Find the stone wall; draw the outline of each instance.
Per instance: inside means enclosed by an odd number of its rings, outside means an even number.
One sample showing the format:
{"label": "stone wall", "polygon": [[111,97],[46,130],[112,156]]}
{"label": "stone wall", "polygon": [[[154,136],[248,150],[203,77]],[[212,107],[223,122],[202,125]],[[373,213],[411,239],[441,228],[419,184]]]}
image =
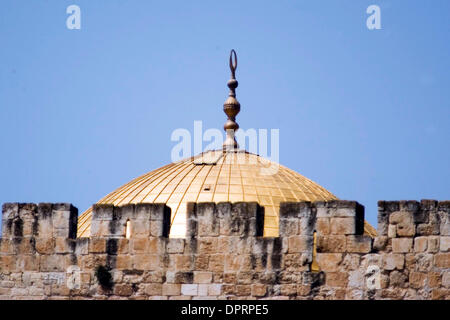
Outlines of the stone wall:
{"label": "stone wall", "polygon": [[[170,209],[162,204],[145,204],[116,207],[109,205],[94,205],[90,238],[76,238],[77,209],[69,204],[28,204],[8,203],[3,205],[3,227],[0,243],[0,299],[348,299],[450,299],[450,201],[441,202],[424,200],[420,202],[412,201],[379,202],[378,237],[373,239],[363,234],[364,222],[364,207],[353,201],[283,203],[280,208],[279,237],[271,238],[261,237],[265,210],[256,203],[201,203],[188,205],[186,239],[169,239]],[[130,237],[126,238],[126,225],[131,227]]]}

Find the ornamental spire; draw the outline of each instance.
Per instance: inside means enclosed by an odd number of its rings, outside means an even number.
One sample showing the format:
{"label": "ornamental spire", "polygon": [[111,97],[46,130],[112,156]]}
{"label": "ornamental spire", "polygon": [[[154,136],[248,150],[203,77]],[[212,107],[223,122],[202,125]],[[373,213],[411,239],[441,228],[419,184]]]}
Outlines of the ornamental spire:
{"label": "ornamental spire", "polygon": [[230,53],[229,64],[231,72],[231,78],[227,84],[230,90],[229,95],[223,106],[223,109],[228,118],[224,126],[224,130],[226,131],[226,139],[223,145],[223,150],[231,150],[239,148],[235,138],[235,131],[238,131],[239,125],[235,121],[236,116],[240,111],[240,104],[237,100],[235,90],[238,86],[238,82],[235,78],[235,73],[237,66],[237,56],[234,48]]}

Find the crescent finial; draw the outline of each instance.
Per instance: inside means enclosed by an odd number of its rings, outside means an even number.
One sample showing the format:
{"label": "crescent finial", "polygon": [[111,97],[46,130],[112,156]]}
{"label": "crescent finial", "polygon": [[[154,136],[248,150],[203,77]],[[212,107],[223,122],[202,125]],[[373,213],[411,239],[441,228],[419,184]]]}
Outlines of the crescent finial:
{"label": "crescent finial", "polygon": [[[230,68],[233,80],[235,77],[235,71],[237,68],[237,57],[236,53],[234,49],[232,49],[230,53],[229,64],[230,64]],[[234,59],[234,63],[233,61]]]}

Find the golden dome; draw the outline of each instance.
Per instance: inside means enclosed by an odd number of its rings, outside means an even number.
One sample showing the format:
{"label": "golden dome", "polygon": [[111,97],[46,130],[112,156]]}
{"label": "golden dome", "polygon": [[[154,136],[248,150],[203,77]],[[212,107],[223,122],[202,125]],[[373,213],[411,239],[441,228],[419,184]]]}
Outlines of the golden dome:
{"label": "golden dome", "polygon": [[[98,204],[113,204],[117,206],[128,204],[147,203],[164,203],[171,208],[172,218],[171,237],[184,237],[186,222],[186,203],[191,202],[256,202],[265,207],[264,236],[278,236],[278,214],[280,202],[293,201],[324,201],[338,199],[334,195],[319,185],[299,174],[283,166],[265,159],[257,155],[242,151],[231,151],[225,152],[221,150],[207,152],[160,168],[143,175],[124,185],[100,200]],[[78,237],[88,237],[90,233],[92,209],[90,208],[80,216],[78,226]]]}
{"label": "golden dome", "polygon": [[[278,236],[278,218],[280,202],[321,201],[337,200],[335,196],[319,185],[299,174],[283,166],[242,150],[238,150],[238,146],[234,133],[239,127],[235,118],[240,110],[240,104],[236,99],[236,94],[235,90],[238,86],[238,82],[235,78],[235,73],[237,66],[237,58],[236,53],[233,49],[230,54],[230,63],[231,79],[227,84],[230,90],[228,99],[225,101],[223,109],[228,118],[224,126],[227,136],[223,146],[223,150],[211,151],[174,163],[165,166],[141,176],[124,185],[101,199],[97,204],[111,204],[118,206],[127,204],[150,203],[164,203],[171,208],[172,220],[170,237],[184,237],[186,229],[186,211],[188,202],[257,202],[264,207],[264,236]],[[78,227],[78,237],[90,237],[90,228],[92,216],[92,207],[79,216]],[[377,235],[375,229],[365,222],[365,233],[373,236]]]}

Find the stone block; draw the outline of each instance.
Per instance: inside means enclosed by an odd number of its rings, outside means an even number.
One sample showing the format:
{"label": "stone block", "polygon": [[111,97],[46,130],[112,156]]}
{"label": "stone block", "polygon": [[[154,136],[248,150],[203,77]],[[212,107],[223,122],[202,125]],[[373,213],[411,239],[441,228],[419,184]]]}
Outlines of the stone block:
{"label": "stone block", "polygon": [[130,240],[128,239],[120,238],[122,239],[117,239],[117,254],[127,254],[131,251],[129,249],[130,244]]}
{"label": "stone block", "polygon": [[360,263],[360,255],[358,254],[346,254],[342,263],[342,266],[347,270],[355,270],[359,267]]}
{"label": "stone block", "polygon": [[241,269],[241,267],[243,256],[241,255],[226,255],[225,257],[224,270],[227,272],[237,271]]}
{"label": "stone block", "polygon": [[433,210],[437,209],[438,205],[438,201],[430,199],[422,199],[420,202],[420,209],[423,211],[429,210]]}
{"label": "stone block", "polygon": [[296,235],[300,234],[299,229],[299,220],[297,219],[280,219],[279,224],[279,230],[280,236],[283,236]]}
{"label": "stone block", "polygon": [[55,237],[55,252],[58,253],[66,253],[73,252],[75,248],[76,243],[73,242],[73,240],[70,240],[66,238],[61,237],[57,237],[56,239]]}
{"label": "stone block", "polygon": [[443,252],[448,252],[450,248],[450,237],[448,236],[441,236],[440,239],[440,251]]}
{"label": "stone block", "polygon": [[363,288],[365,285],[365,278],[364,273],[359,270],[353,270],[355,271],[350,271],[348,274],[348,286],[351,288]]}
{"label": "stone block", "polygon": [[216,272],[223,272],[224,270],[225,260],[225,256],[222,254],[214,254],[209,257],[209,271]]}
{"label": "stone block", "polygon": [[13,221],[13,236],[18,237],[36,236],[37,230],[36,226],[36,222],[39,223],[39,218],[37,214],[37,205],[32,203],[19,203],[19,211],[18,216],[15,217]]}
{"label": "stone block", "polygon": [[224,295],[236,295],[236,285],[232,284],[225,284],[223,285],[222,286],[222,291]]}
{"label": "stone block", "polygon": [[[149,253],[156,254],[166,252],[166,250],[164,240],[163,240],[160,238],[150,237],[152,238],[146,239],[148,242],[148,244],[147,249]],[[146,252],[146,249],[144,248],[143,252]]]}
{"label": "stone block", "polygon": [[[155,239],[145,238],[132,238],[130,242],[133,254],[137,254],[150,253],[150,243],[151,241],[154,246],[155,244]],[[151,253],[155,254],[157,251],[153,246],[153,250]]]}
{"label": "stone block", "polygon": [[399,205],[397,201],[378,201],[378,226],[377,230],[379,236],[387,236],[388,234],[389,216],[392,212],[397,211],[398,211],[399,207]]}
{"label": "stone block", "polygon": [[[116,258],[116,263],[115,268],[118,270],[127,270],[132,268],[133,261],[132,260],[131,256],[127,255],[118,255]],[[136,256],[133,257],[136,258]]]}
{"label": "stone block", "polygon": [[[15,203],[3,203],[2,208],[2,220],[4,221],[11,220],[16,216],[18,215],[19,209],[19,205],[16,201]],[[2,233],[3,236],[6,236],[6,233]],[[3,224],[2,226],[3,228],[7,226]]]}
{"label": "stone block", "polygon": [[393,238],[397,237],[397,226],[393,224],[389,224],[388,227],[388,236],[389,238]]}
{"label": "stone block", "polygon": [[116,284],[114,287],[114,294],[120,296],[131,296],[133,293],[133,289],[131,285],[129,284]]}
{"label": "stone block", "polygon": [[165,205],[161,204],[142,203],[136,205],[133,212],[132,221],[132,226],[137,227],[136,232],[134,232],[132,227],[132,238],[135,237],[142,238],[140,237],[146,238],[150,236],[155,237],[168,237],[170,229],[170,225],[171,209]]}
{"label": "stone block", "polygon": [[344,235],[330,235],[328,236],[317,236],[316,242],[316,248],[317,252],[345,252],[346,250],[346,236]]}
{"label": "stone block", "polygon": [[362,235],[349,235],[346,240],[347,252],[358,253],[369,253],[372,249],[372,238],[368,236]]}
{"label": "stone block", "polygon": [[53,236],[58,237],[64,237],[73,239],[76,238],[77,222],[78,216],[78,209],[68,203],[56,203],[52,205],[52,216]]}
{"label": "stone block", "polygon": [[449,300],[450,298],[450,290],[444,289],[438,288],[440,289],[433,289],[432,292],[431,299],[434,300]]}
{"label": "stone block", "polygon": [[326,285],[330,286],[331,287],[336,287],[343,288],[347,287],[348,281],[348,273],[346,272],[329,272],[327,273],[326,274]]}
{"label": "stone block", "polygon": [[53,232],[52,209],[52,204],[50,203],[40,203],[38,204],[37,213],[39,221],[38,224],[37,232],[36,236],[41,237],[51,237],[53,236]]}
{"label": "stone block", "polygon": [[195,266],[195,270],[208,270],[209,268],[209,256],[201,255],[195,255],[195,262],[194,260]]}
{"label": "stone block", "polygon": [[[297,285],[295,284],[282,284],[278,286],[279,290],[279,294],[282,296],[295,296],[297,293]],[[278,290],[276,290],[276,291],[278,295]]]}
{"label": "stone block", "polygon": [[397,236],[402,237],[414,236],[415,234],[415,226],[412,212],[399,211],[397,212],[392,212],[389,218],[389,223],[395,225],[396,225],[396,232]]}
{"label": "stone block", "polygon": [[237,284],[252,284],[253,280],[254,272],[252,271],[245,271],[241,272],[238,272],[237,275]]}
{"label": "stone block", "polygon": [[170,230],[167,226],[167,223],[169,222],[156,220],[157,221],[152,221],[151,220],[149,230],[150,228],[150,236],[153,237],[168,237]]}
{"label": "stone block", "polygon": [[90,239],[91,238],[78,238],[72,241],[75,241],[75,253],[77,256],[86,255],[89,253]]}
{"label": "stone block", "polygon": [[169,238],[169,240],[167,244],[167,252],[170,253],[184,253],[185,239],[183,239]]}
{"label": "stone block", "polygon": [[433,255],[431,254],[423,253],[419,253],[414,256],[415,270],[423,272],[427,272],[431,270],[433,266]]}
{"label": "stone block", "polygon": [[212,281],[212,272],[195,271],[194,274],[194,283],[205,284],[211,283]]}
{"label": "stone block", "polygon": [[237,279],[237,276],[235,272],[225,272],[223,275],[223,282],[226,283],[236,283]]}
{"label": "stone block", "polygon": [[80,262],[81,266],[82,269],[86,271],[92,271],[99,265],[106,265],[106,254],[98,254],[94,255],[88,254],[90,255],[81,256]]}
{"label": "stone block", "polygon": [[[312,253],[309,254],[305,253],[297,253],[293,254],[286,254],[281,257],[282,258],[281,265],[281,269],[287,271],[291,272],[292,271],[305,271],[309,270],[309,265],[312,261]],[[265,268],[261,268],[257,271],[263,271],[264,269]]]}
{"label": "stone block", "polygon": [[165,296],[176,296],[180,295],[181,291],[181,284],[168,284],[166,283],[162,285],[162,295]]}
{"label": "stone block", "polygon": [[[25,231],[25,229],[30,229],[30,221],[32,225],[33,219],[33,213],[36,209],[36,207],[30,204],[4,203],[2,207],[2,238],[7,239],[11,239],[16,237],[31,236],[31,230]],[[25,224],[29,225],[26,228]],[[28,210],[24,209],[28,207]]]}
{"label": "stone block", "polygon": [[282,202],[280,205],[280,210],[279,223],[280,229],[279,231],[280,237],[290,236],[302,234],[303,235],[312,235],[314,229],[315,215],[310,202]]}
{"label": "stone block", "polygon": [[405,211],[414,213],[420,210],[420,204],[418,201],[412,200],[402,200],[400,201],[399,202],[399,211]]}
{"label": "stone block", "polygon": [[221,295],[222,285],[223,284],[212,284],[208,286],[208,295],[213,296],[217,296]]}
{"label": "stone block", "polygon": [[373,248],[379,251],[385,251],[387,248],[389,241],[387,240],[389,240],[387,236],[378,236],[374,238]]}
{"label": "stone block", "polygon": [[404,255],[402,254],[385,254],[387,255],[383,255],[383,268],[390,271],[395,269],[399,270],[403,270],[405,262]]}
{"label": "stone block", "polygon": [[175,255],[175,266],[176,270],[183,271],[193,270],[192,269],[192,268],[194,264],[193,257],[189,255]]}
{"label": "stone block", "polygon": [[428,286],[431,288],[437,288],[441,286],[442,280],[441,273],[437,272],[429,272],[427,278],[428,276]]}
{"label": "stone block", "polygon": [[111,204],[94,204],[92,207],[92,221],[110,220],[114,220],[113,219],[114,206]]}
{"label": "stone block", "polygon": [[52,238],[36,238],[35,246],[36,250],[39,254],[44,254],[46,255],[54,253],[54,245],[55,247],[54,239]]}
{"label": "stone block", "polygon": [[441,220],[440,215],[436,212],[432,211],[428,211],[428,223],[421,223],[417,224],[416,233],[419,235],[427,236],[434,235],[439,235],[440,233]]}
{"label": "stone block", "polygon": [[160,270],[156,270],[158,271],[148,271],[144,272],[143,279],[144,282],[147,283],[162,283],[166,281],[166,273]]}
{"label": "stone block", "polygon": [[420,289],[424,287],[426,283],[427,278],[427,274],[426,273],[418,272],[414,272],[414,271],[410,273],[409,277],[409,281],[410,287],[417,289]]}
{"label": "stone block", "polygon": [[361,262],[360,266],[365,269],[372,265],[382,266],[382,254],[372,253],[370,254],[366,254],[361,256]]}
{"label": "stone block", "polygon": [[330,220],[330,224],[331,228],[330,233],[336,235],[347,235],[356,234],[356,223],[355,219],[351,217],[347,217],[343,218],[339,217],[340,218],[331,218]]}
{"label": "stone block", "polygon": [[[39,270],[40,260],[40,256],[36,255],[27,255],[25,256],[21,256],[16,258],[17,267],[19,270],[28,271],[37,271]],[[0,269],[1,271],[1,266]]]}
{"label": "stone block", "polygon": [[[248,236],[263,236],[264,209],[255,202],[238,202],[233,204],[227,203],[219,203],[216,207],[220,229],[220,235],[237,236],[243,237]],[[210,236],[218,235],[215,228],[215,220],[206,219],[208,220],[204,222],[212,229],[210,231]],[[198,222],[200,225],[202,215],[198,211],[197,216]],[[209,234],[204,234],[204,236],[208,236]]]}
{"label": "stone block", "polygon": [[166,296],[153,296],[149,297],[149,300],[168,300],[168,297]]}
{"label": "stone block", "polygon": [[[445,210],[439,211],[440,229],[440,235],[443,236],[450,236],[450,213],[448,207],[447,210]],[[450,201],[447,201],[447,203],[450,203]]]}
{"label": "stone block", "polygon": [[442,277],[442,286],[447,287],[445,288],[450,288],[450,270],[447,270],[443,272]]}
{"label": "stone block", "polygon": [[[192,284],[194,275],[195,274],[191,271],[178,271],[174,273],[174,279],[173,283],[188,284]],[[167,276],[167,282],[169,282],[169,276]],[[169,273],[168,271],[167,274]]]}
{"label": "stone block", "polygon": [[[193,296],[193,300],[195,297],[197,300],[200,297],[207,297],[208,295],[208,285],[206,284],[199,284],[198,287],[198,295],[194,297]],[[199,299],[200,300],[205,300],[203,299]]]}
{"label": "stone block", "polygon": [[9,239],[0,237],[0,255],[3,254],[12,254],[13,252],[13,241]]}
{"label": "stone block", "polygon": [[336,217],[353,217],[364,218],[364,207],[355,201],[339,200],[334,200],[325,202],[319,201],[314,203],[317,209],[317,218]]}
{"label": "stone block", "polygon": [[414,252],[426,252],[427,249],[428,239],[427,237],[416,237],[414,240]]}
{"label": "stone block", "polygon": [[441,268],[450,268],[450,253],[439,253],[434,256],[434,263],[436,267]]}
{"label": "stone block", "polygon": [[316,230],[319,235],[326,235],[330,234],[331,229],[330,224],[330,219],[328,218],[317,218],[316,226]]}
{"label": "stone block", "polygon": [[408,277],[403,273],[399,271],[395,270],[390,273],[390,280],[389,278],[390,287],[395,288],[395,287],[402,288],[406,288],[408,285]]}
{"label": "stone block", "polygon": [[339,266],[342,260],[342,254],[340,253],[317,253],[317,262],[320,268],[320,270],[324,271],[333,272],[339,271]]}
{"label": "stone block", "polygon": [[309,236],[290,236],[288,239],[288,251],[289,253],[308,252],[312,251],[313,245],[313,237]]}
{"label": "stone block", "polygon": [[[214,203],[197,203],[195,206],[195,214],[197,225],[197,232],[199,237],[218,237],[220,230],[220,225],[218,209]],[[221,204],[220,209],[228,212],[231,211],[231,204]]]}
{"label": "stone block", "polygon": [[181,294],[183,295],[190,296],[194,296],[198,295],[198,284],[182,284],[181,287]]}
{"label": "stone block", "polygon": [[134,269],[141,270],[155,270],[160,266],[159,263],[160,262],[159,255],[151,254],[137,254],[133,256],[133,265]]}
{"label": "stone block", "polygon": [[201,254],[211,254],[218,253],[217,247],[218,239],[217,237],[202,237],[197,240],[198,248],[198,253]]}
{"label": "stone block", "polygon": [[40,257],[40,271],[44,272],[48,272],[65,271],[65,268],[64,257],[55,255],[46,255]]}
{"label": "stone block", "polygon": [[90,245],[89,252],[92,253],[105,253],[106,251],[106,239],[104,238],[96,238],[92,237],[91,239],[90,237]]}
{"label": "stone block", "polygon": [[251,286],[249,285],[236,285],[236,295],[239,296],[251,296]]}
{"label": "stone block", "polygon": [[413,238],[395,238],[393,239],[392,240],[392,251],[395,253],[407,253],[412,251]]}
{"label": "stone block", "polygon": [[[158,226],[158,222],[161,222],[159,221],[150,221],[150,217],[146,217],[148,218],[145,220],[130,220],[130,238],[148,238],[152,233],[152,225],[154,228],[153,233],[159,234],[160,237],[162,235],[159,232],[162,226]],[[126,226],[126,223],[123,225]]]}
{"label": "stone block", "polygon": [[264,297],[267,293],[267,286],[263,284],[253,284],[251,287],[251,295],[257,297]]}
{"label": "stone block", "polygon": [[435,253],[439,251],[440,247],[439,242],[440,244],[440,237],[438,236],[430,236],[428,237],[427,252],[431,253]]}
{"label": "stone block", "polygon": [[40,296],[43,300],[44,298],[44,290],[42,288],[34,287],[30,287],[29,290],[29,295],[34,296]]}

